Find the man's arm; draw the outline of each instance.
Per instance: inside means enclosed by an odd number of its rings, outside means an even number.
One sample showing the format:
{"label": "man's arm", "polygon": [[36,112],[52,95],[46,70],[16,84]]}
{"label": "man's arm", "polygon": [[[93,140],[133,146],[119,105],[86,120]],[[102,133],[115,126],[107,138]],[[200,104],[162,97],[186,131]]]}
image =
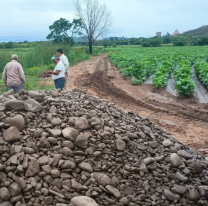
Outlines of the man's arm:
{"label": "man's arm", "polygon": [[25,82],[25,78],[24,71],[21,65],[19,67],[19,75],[20,79],[24,84]]}
{"label": "man's arm", "polygon": [[7,71],[6,66],[5,66],[2,77],[3,83],[4,81],[5,86],[7,86]]}
{"label": "man's arm", "polygon": [[57,70],[55,71],[48,71],[48,74],[59,75],[59,74],[61,71],[62,70]]}

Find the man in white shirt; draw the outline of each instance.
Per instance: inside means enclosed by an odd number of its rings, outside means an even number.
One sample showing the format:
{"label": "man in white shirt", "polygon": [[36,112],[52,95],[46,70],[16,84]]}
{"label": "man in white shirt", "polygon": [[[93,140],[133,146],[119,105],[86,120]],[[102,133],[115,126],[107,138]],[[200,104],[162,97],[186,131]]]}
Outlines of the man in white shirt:
{"label": "man in white shirt", "polygon": [[65,70],[66,82],[64,88],[66,91],[67,89],[67,79],[69,78],[70,72],[69,68],[70,68],[69,62],[67,57],[65,56],[62,48],[58,49],[57,50],[57,55],[60,59],[60,61],[64,64]]}
{"label": "man in white shirt", "polygon": [[54,81],[54,83],[56,87],[56,89],[60,89],[63,90],[65,83],[65,68],[63,63],[61,62],[59,57],[57,56],[53,56],[52,59],[53,63],[57,65],[56,66],[54,70],[55,71],[50,71],[47,73],[52,74],[52,78]]}

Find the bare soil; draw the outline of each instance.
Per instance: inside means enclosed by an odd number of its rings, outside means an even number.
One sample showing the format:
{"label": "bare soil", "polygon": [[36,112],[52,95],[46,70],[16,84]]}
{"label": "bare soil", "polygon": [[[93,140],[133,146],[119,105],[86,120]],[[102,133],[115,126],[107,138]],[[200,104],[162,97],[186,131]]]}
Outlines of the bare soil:
{"label": "bare soil", "polygon": [[141,116],[149,119],[153,122],[161,127],[168,132],[181,142],[193,148],[206,150],[208,147],[208,108],[207,104],[198,104],[195,98],[188,99],[178,98],[172,95],[163,89],[158,90],[154,89],[152,85],[146,84],[139,86],[130,85],[130,79],[124,79],[116,68],[112,64],[106,55],[92,57],[90,60],[81,62],[75,65],[70,68],[70,77],[68,81],[68,90],[72,90],[74,88],[79,88],[88,92],[89,94],[94,95],[102,99],[105,99],[116,104],[125,110],[135,112]]}

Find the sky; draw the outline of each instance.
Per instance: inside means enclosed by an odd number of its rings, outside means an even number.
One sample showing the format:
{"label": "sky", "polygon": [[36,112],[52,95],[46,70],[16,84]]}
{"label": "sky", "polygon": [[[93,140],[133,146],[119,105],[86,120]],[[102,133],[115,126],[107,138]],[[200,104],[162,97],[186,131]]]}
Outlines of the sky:
{"label": "sky", "polygon": [[[156,32],[162,32],[162,36],[168,32],[171,34],[177,29],[181,32],[197,28],[204,25],[208,25],[208,11],[207,13],[208,4],[207,0],[147,0],[99,0],[100,2],[104,2],[109,9],[111,10],[113,18],[113,24],[109,32],[105,37],[115,36],[119,37],[123,36],[128,37],[150,37],[155,36]],[[22,41],[27,40],[31,41],[44,40],[49,33],[49,26],[55,21],[62,17],[71,21],[75,17],[75,10],[72,0],[0,0],[0,6],[1,10],[0,15],[0,42],[13,41]]]}

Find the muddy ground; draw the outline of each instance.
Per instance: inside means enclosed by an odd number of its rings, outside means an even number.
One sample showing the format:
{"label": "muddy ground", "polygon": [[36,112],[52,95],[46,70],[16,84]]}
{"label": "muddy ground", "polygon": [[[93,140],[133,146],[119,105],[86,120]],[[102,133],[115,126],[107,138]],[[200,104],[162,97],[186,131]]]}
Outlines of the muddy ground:
{"label": "muddy ground", "polygon": [[72,90],[74,88],[79,88],[88,92],[89,94],[94,95],[102,99],[105,99],[118,105],[125,110],[139,113],[141,117],[146,117],[156,124],[158,125],[171,134],[177,139],[183,143],[188,145],[193,148],[202,149],[208,148],[208,115],[207,104],[198,104],[195,98],[188,99],[178,98],[172,95],[163,89],[157,90],[153,88],[153,86],[148,84],[140,86],[131,85],[129,79],[124,79],[116,68],[112,65],[111,61],[107,58],[107,55],[98,56],[92,57],[91,60],[81,62],[75,65],[70,68],[70,78],[68,84],[68,90]]}

